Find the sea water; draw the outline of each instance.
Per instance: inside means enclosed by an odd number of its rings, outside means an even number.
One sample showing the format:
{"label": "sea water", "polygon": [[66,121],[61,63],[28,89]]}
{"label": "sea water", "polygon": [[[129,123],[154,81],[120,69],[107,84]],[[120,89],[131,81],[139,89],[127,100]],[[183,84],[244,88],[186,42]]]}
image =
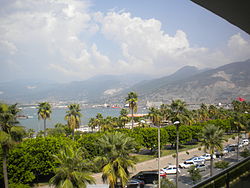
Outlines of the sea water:
{"label": "sea water", "polygon": [[[28,129],[34,129],[36,132],[44,129],[44,123],[43,119],[39,120],[38,121],[38,117],[37,113],[39,109],[35,108],[26,107],[21,109],[21,114],[29,117],[26,119],[18,119],[19,123],[23,126]],[[81,109],[81,115],[82,113],[81,121],[81,125],[86,125],[86,127],[88,123],[90,118],[95,118],[98,112],[102,114],[104,118],[108,116],[117,117],[120,115],[121,108],[106,108],[100,107],[98,108],[85,108]],[[46,127],[49,128],[54,128],[55,123],[60,123],[65,124],[67,123],[65,119],[66,112],[69,109],[65,108],[53,108],[52,111],[50,119],[46,119]]]}

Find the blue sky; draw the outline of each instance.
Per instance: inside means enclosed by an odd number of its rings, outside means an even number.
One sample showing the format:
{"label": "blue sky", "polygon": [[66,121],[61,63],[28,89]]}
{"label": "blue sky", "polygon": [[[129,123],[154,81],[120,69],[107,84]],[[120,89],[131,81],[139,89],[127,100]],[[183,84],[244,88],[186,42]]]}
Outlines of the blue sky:
{"label": "blue sky", "polygon": [[248,34],[214,14],[188,0],[159,0],[155,1],[149,0],[65,0],[35,0],[0,0],[1,5],[0,10],[0,81],[17,80],[15,79],[50,80],[60,82],[67,82],[75,80],[83,80],[96,75],[105,74],[115,74],[142,73],[157,77],[167,75],[186,65],[196,66],[200,68],[215,67],[236,61],[248,60],[250,56],[250,38]]}

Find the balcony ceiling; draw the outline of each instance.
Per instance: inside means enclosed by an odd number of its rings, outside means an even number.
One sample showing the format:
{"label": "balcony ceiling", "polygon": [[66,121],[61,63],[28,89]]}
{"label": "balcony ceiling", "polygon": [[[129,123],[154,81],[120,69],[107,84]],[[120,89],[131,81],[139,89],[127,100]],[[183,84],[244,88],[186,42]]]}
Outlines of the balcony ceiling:
{"label": "balcony ceiling", "polygon": [[197,4],[223,18],[232,24],[238,27],[243,30],[249,34],[250,34],[250,0],[190,0]]}

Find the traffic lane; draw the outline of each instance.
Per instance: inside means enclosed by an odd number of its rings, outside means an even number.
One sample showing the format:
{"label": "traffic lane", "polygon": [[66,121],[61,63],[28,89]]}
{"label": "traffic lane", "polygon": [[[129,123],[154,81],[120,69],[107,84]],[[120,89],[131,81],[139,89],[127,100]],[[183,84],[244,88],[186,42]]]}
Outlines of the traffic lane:
{"label": "traffic lane", "polygon": [[[181,172],[179,176],[179,187],[182,188],[190,187],[193,183],[188,172],[188,169],[181,169]],[[224,160],[229,162],[229,166],[237,162],[237,151],[235,151],[228,153],[228,154],[221,158],[218,158],[214,159],[214,163],[221,160]],[[209,177],[210,175],[210,161],[206,161],[206,165],[207,165],[206,169],[203,171],[201,171],[202,179],[205,179]],[[168,178],[172,181],[175,182],[175,179],[176,175],[174,174],[168,174],[167,177]],[[223,170],[224,169],[213,168],[213,174],[216,174]],[[239,160],[242,160],[243,158],[239,156]],[[243,150],[243,149],[244,148],[240,149]]]}

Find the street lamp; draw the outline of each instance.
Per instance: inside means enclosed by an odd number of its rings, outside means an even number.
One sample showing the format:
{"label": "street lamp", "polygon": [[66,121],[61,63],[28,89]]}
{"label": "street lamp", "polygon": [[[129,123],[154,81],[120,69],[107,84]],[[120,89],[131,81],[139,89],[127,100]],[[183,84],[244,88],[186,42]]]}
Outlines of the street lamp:
{"label": "street lamp", "polygon": [[178,152],[179,138],[179,128],[180,122],[179,121],[175,121],[174,124],[175,126],[176,124],[176,188],[178,188],[178,170],[179,166],[178,157]]}
{"label": "street lamp", "polygon": [[160,182],[160,123],[158,126],[158,188],[160,188],[161,187]]}

